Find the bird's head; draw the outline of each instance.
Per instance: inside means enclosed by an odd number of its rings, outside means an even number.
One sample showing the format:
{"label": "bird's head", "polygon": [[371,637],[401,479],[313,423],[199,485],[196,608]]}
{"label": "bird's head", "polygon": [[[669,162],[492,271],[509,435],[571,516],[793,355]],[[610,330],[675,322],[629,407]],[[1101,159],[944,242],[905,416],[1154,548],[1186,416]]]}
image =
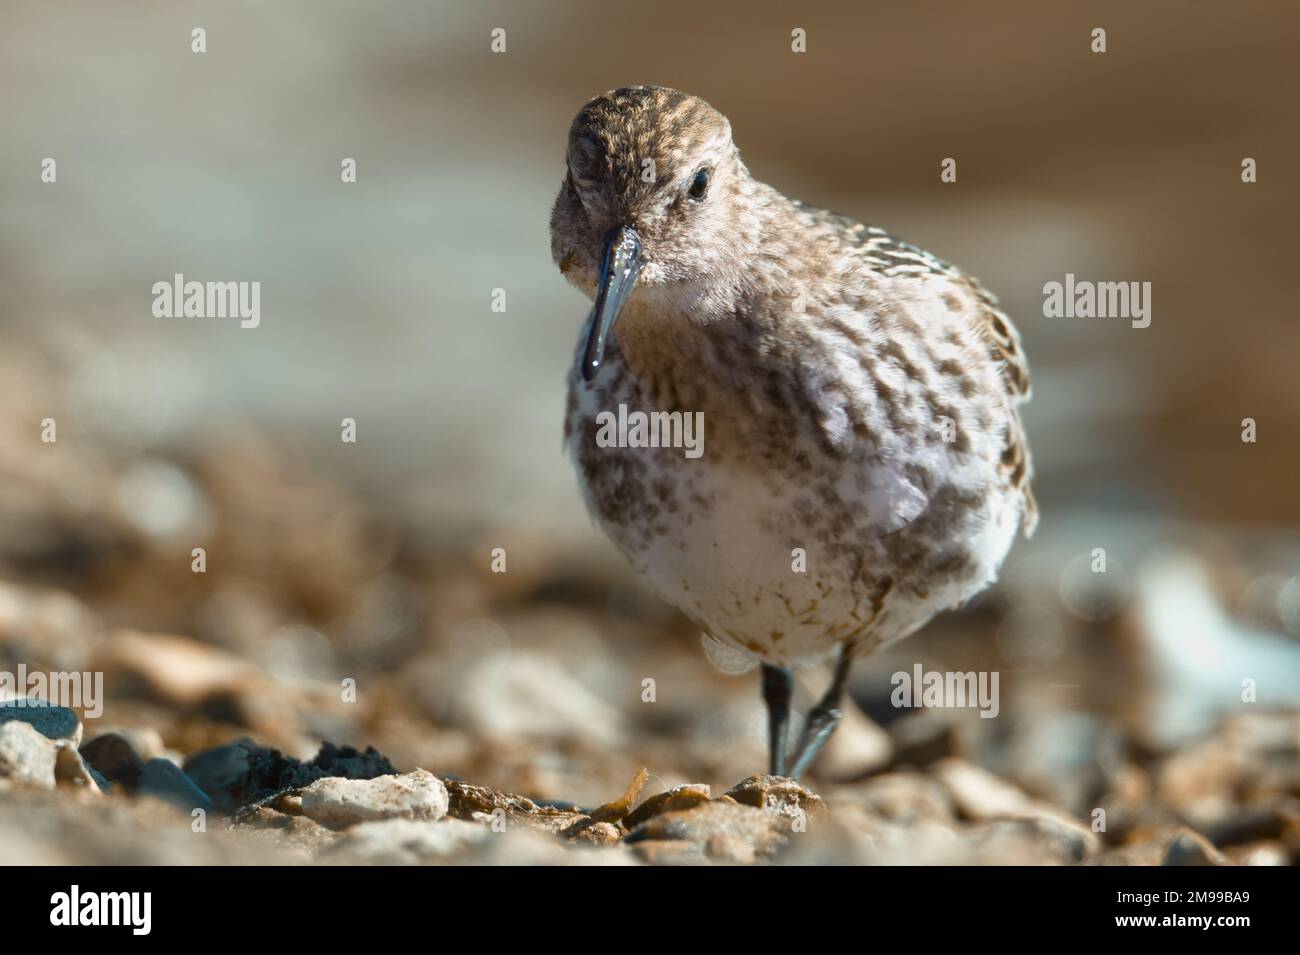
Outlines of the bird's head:
{"label": "bird's head", "polygon": [[741,264],[757,228],[746,213],[745,190],[750,180],[733,143],[729,121],[701,99],[663,87],[641,86],[615,90],[589,101],[577,114],[569,133],[565,175],[551,215],[552,256],[568,280],[595,300],[595,313],[583,359],[583,376],[590,381],[600,366],[606,339],[635,289],[638,298],[668,302],[704,317],[741,279]]}

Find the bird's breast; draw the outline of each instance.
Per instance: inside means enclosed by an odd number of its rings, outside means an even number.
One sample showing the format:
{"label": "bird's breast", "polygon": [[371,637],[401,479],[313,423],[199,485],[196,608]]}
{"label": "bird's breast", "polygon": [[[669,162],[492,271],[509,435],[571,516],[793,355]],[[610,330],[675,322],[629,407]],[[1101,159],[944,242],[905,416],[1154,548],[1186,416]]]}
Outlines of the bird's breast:
{"label": "bird's breast", "polygon": [[779,398],[776,386],[755,383],[751,389],[716,388],[695,406],[683,398],[693,392],[635,372],[617,347],[594,383],[571,375],[566,438],[590,512],[648,585],[717,638],[769,661],[794,662],[818,658],[848,639],[876,645],[907,635],[934,615],[982,588],[996,571],[1015,531],[1013,502],[988,492],[992,470],[976,460],[976,473],[961,474],[931,454],[888,453],[864,441],[848,451],[831,446],[809,403]]}

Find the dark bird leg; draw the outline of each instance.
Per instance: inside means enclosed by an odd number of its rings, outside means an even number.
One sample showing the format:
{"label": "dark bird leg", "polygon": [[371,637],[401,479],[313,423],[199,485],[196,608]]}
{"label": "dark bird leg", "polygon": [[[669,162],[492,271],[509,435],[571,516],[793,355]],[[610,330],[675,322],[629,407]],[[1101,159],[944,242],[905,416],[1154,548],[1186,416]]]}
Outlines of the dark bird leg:
{"label": "dark bird leg", "polygon": [[769,774],[779,776],[785,776],[786,746],[790,720],[794,681],[791,669],[763,664],[762,669],[762,690],[769,717]]}
{"label": "dark bird leg", "polygon": [[840,706],[852,661],[851,646],[845,643],[836,665],[832,682],[822,699],[808,714],[802,730],[789,776],[797,780],[808,768],[836,727],[843,715]]}

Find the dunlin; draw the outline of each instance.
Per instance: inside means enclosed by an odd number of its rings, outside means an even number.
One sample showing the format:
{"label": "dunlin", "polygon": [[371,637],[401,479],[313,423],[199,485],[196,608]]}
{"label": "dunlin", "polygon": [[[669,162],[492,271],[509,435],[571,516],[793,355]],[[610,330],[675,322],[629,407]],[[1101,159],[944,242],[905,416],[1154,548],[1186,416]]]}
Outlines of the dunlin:
{"label": "dunlin", "polygon": [[[991,295],[973,277],[882,230],[802,203],[752,178],[738,155],[728,119],[700,99],[671,89],[645,86],[615,90],[587,102],[570,126],[565,176],[551,216],[552,254],[564,277],[594,300],[570,376],[565,432],[589,509],[647,585],[712,635],[760,661],[769,716],[770,773],[799,777],[836,725],[851,661],[914,632],[938,613],[965,601],[992,583],[1019,527],[1030,534],[1037,516],[1030,488],[1030,459],[1017,407],[1029,397],[1028,371],[1018,335]],[[659,411],[662,426],[702,413],[702,454],[611,437],[597,420]],[[786,757],[794,666],[821,661],[836,656],[832,687],[810,712],[793,753]]]}

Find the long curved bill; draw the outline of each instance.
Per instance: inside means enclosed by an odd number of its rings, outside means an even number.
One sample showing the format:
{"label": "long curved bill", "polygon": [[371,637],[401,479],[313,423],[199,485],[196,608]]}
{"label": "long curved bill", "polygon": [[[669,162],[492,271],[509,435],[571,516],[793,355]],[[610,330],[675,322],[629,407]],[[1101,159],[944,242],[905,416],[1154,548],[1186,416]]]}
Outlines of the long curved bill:
{"label": "long curved bill", "polygon": [[632,227],[620,226],[609,230],[603,241],[601,265],[598,280],[598,291],[588,338],[582,361],[582,375],[585,382],[593,380],[601,366],[608,336],[633,289],[643,266],[640,238]]}

